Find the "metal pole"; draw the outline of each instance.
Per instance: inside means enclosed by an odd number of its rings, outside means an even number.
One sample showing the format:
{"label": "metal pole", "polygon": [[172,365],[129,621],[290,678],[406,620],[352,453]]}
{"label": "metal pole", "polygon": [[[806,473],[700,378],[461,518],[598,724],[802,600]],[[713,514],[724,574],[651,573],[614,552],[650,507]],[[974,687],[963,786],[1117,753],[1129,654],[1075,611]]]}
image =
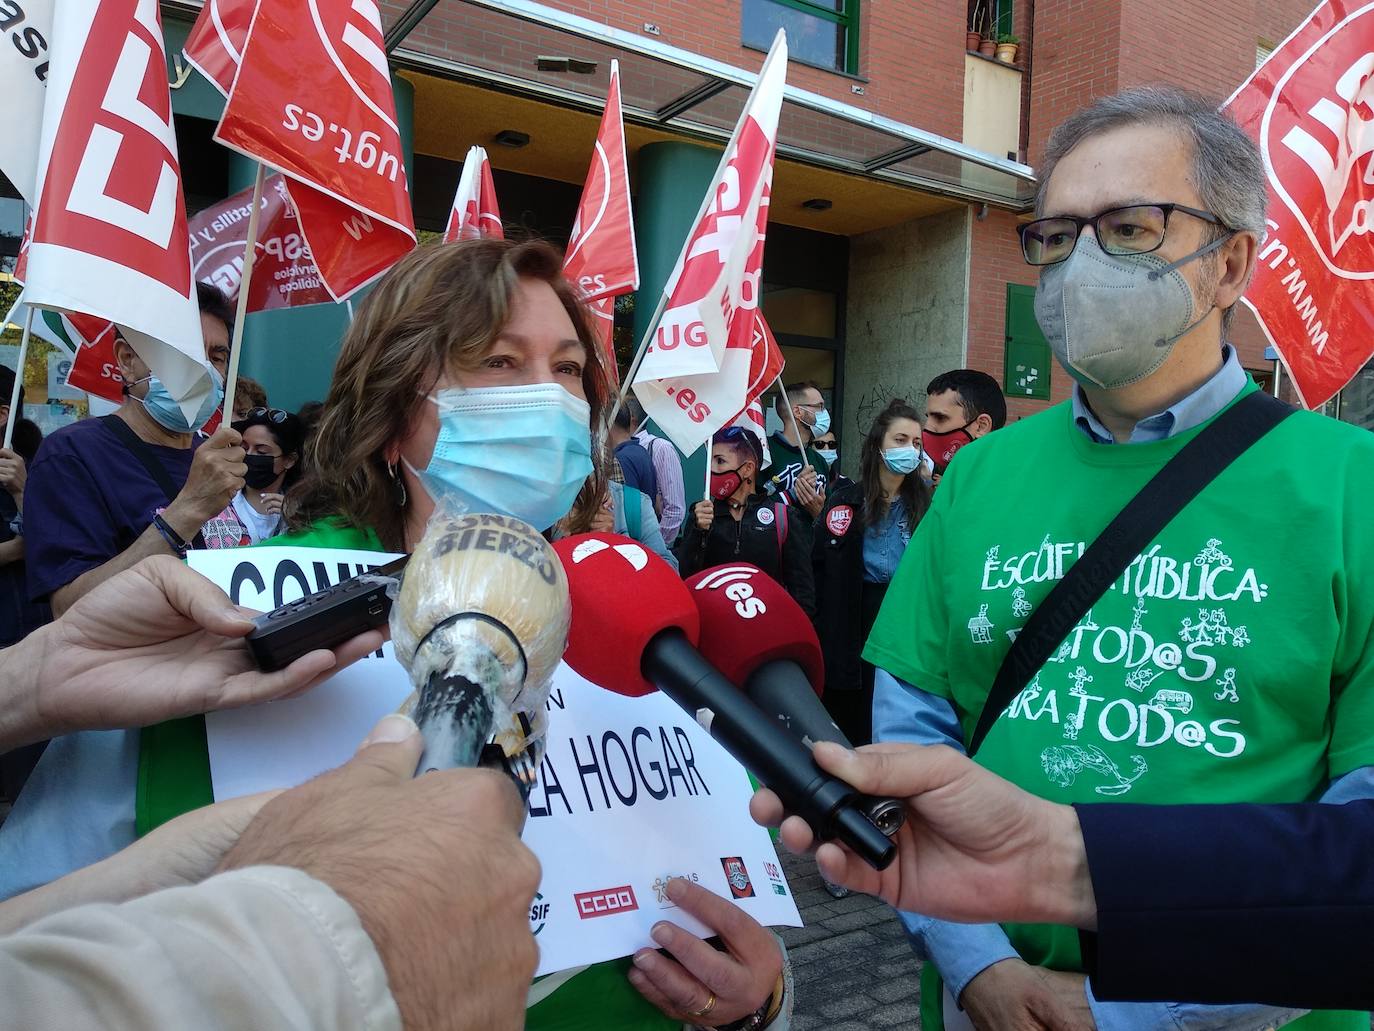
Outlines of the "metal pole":
{"label": "metal pole", "polygon": [[3,446],[5,450],[11,449],[13,433],[18,419],[18,410],[19,398],[22,388],[27,351],[30,339],[34,310],[33,305],[26,305],[27,311],[19,351],[14,383],[9,401],[9,414],[3,440]]}
{"label": "metal pole", "polygon": [[705,453],[705,481],[703,501],[712,501],[710,485],[713,441],[709,438],[703,445]]}
{"label": "metal pole", "polygon": [[226,410],[232,414],[242,348],[242,342],[251,277],[254,266],[258,226],[265,175],[264,165],[259,162],[256,174],[250,215],[245,244],[245,251],[237,301],[228,375],[225,386],[225,398]]}
{"label": "metal pole", "polygon": [[1282,366],[1280,360],[1276,358],[1274,362],[1274,386],[1273,393],[1276,398],[1280,396],[1280,388],[1282,376]]}

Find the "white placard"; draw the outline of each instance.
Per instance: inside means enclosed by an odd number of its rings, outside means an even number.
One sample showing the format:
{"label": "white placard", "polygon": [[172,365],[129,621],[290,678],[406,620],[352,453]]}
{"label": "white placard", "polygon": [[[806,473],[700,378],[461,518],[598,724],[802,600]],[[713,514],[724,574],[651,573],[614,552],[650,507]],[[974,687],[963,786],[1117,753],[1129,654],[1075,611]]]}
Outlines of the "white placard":
{"label": "white placard", "polygon": [[[597,688],[563,665],[555,675],[541,782],[532,793],[524,840],[541,861],[544,876],[530,918],[541,949],[539,975],[626,955],[653,944],[647,932],[664,917],[701,934],[707,930],[668,902],[661,889],[668,876],[684,876],[733,901],[764,925],[801,926],[800,918],[769,835],[750,821],[746,807],[752,791],[746,772],[685,713],[663,695],[627,698]],[[387,644],[381,657],[370,656],[298,698],[206,716],[206,728],[215,798],[220,799],[300,783],[347,760],[376,721],[404,701],[411,684]],[[392,556],[366,552],[285,547],[190,552],[189,564],[225,589],[238,603],[266,610],[386,561]]]}

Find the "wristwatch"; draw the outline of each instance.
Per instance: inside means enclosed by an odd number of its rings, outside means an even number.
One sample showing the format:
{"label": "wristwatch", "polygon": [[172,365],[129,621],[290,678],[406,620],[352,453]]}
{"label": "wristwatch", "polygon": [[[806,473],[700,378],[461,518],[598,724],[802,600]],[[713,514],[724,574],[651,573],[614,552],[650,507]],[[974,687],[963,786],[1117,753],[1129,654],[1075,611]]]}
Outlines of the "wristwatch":
{"label": "wristwatch", "polygon": [[785,989],[785,975],[780,974],[773,990],[758,1010],[736,1021],[711,1028],[697,1026],[699,1031],[755,1031],[766,1027],[774,1021],[783,1008]]}

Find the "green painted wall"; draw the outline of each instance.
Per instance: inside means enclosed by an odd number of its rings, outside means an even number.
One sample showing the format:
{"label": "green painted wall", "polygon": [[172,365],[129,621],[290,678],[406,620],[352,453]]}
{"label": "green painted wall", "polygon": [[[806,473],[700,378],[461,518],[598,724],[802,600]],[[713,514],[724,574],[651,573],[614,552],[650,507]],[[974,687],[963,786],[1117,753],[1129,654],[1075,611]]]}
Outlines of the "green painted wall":
{"label": "green painted wall", "polygon": [[[721,150],[688,143],[667,142],[645,145],[638,153],[635,205],[636,242],[641,276],[641,288],[636,295],[635,316],[635,339],[640,342],[656,309],[664,285],[671,273],[720,160]],[[705,476],[705,448],[683,460],[687,500],[689,505],[703,496]]]}

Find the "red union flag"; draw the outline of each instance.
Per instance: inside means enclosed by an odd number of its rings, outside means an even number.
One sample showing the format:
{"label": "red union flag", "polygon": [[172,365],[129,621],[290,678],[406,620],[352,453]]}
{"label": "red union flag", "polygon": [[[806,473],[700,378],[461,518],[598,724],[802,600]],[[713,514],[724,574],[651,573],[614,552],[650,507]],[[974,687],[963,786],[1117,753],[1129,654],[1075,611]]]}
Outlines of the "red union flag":
{"label": "red union flag", "polygon": [[689,455],[761,395],[782,371],[782,357],[758,307],[778,119],[783,97],[787,55],[786,35],[779,30],[712,182],[702,213],[690,234],[665,289],[664,313],[650,335],[648,348],[632,386],[647,412],[683,453]]}
{"label": "red union flag", "polygon": [[380,14],[375,0],[259,0],[215,139],[282,172],[289,178],[288,193],[327,290],[340,301],[382,274],[415,245],[415,235],[389,71],[382,45]]}
{"label": "red union flag", "polygon": [[[332,302],[305,241],[289,199],[283,177],[276,174],[265,179],[259,219],[255,261],[246,311],[255,312]],[[248,219],[251,212],[252,192],[250,188],[200,212],[189,222],[193,278],[213,284],[232,302],[236,300],[241,283]]]}
{"label": "red union flag", "polygon": [[1260,249],[1255,277],[1244,298],[1290,371],[1303,403],[1311,409],[1332,398],[1374,355],[1374,132],[1374,4],[1342,0],[1325,0],[1228,101],[1225,109],[1259,143],[1269,180],[1268,234]]}
{"label": "red union flag", "polygon": [[576,285],[595,317],[597,331],[607,355],[609,371],[617,373],[613,342],[614,298],[639,288],[639,274],[633,226],[621,104],[618,61],[612,61],[606,106],[595,143],[593,157],[567,249],[563,273]]}
{"label": "red union flag", "polygon": [[473,146],[466,156],[443,239],[445,243],[484,237],[505,238],[489,160],[484,148]]}
{"label": "red union flag", "polygon": [[256,5],[256,0],[207,0],[184,44],[183,51],[188,61],[227,97],[231,89],[241,58]]}
{"label": "red union flag", "polygon": [[126,338],[190,414],[197,410],[211,383],[191,274],[186,219],[157,0],[62,0],[55,10],[37,179],[38,202],[25,269],[25,300],[35,306],[85,314],[120,325]]}
{"label": "red union flag", "polygon": [[[67,385],[117,403],[123,400],[123,380],[119,373],[115,358],[113,324],[107,323],[102,324],[85,316],[75,316],[64,321],[60,328],[63,335],[75,345],[77,350],[66,380]],[[56,317],[55,313],[44,313],[49,323],[49,330],[57,331],[50,321]]]}

